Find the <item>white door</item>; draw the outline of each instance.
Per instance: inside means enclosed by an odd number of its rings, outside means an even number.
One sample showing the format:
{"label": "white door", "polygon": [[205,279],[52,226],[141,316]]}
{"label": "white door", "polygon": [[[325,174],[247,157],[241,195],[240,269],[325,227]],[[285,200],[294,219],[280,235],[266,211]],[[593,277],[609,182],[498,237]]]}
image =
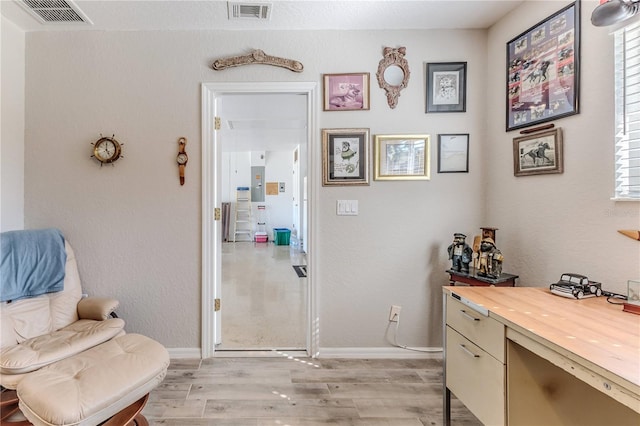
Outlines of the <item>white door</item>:
{"label": "white door", "polygon": [[[222,179],[220,174],[222,152],[219,134],[216,130],[216,118],[219,114],[220,106],[218,100],[222,95],[249,93],[296,93],[306,96],[308,113],[307,154],[308,171],[311,176],[310,183],[319,181],[319,169],[315,166],[317,162],[316,156],[320,154],[319,150],[310,148],[317,146],[317,119],[318,91],[316,82],[294,83],[203,83],[202,88],[202,249],[202,321],[201,358],[211,358],[215,351],[215,345],[221,342],[221,309],[224,309],[224,302],[221,298],[222,279],[221,274],[221,250],[222,240],[221,221],[215,217],[216,210],[221,208]],[[317,322],[316,293],[313,275],[308,275],[308,314],[306,319],[307,341],[306,354],[314,354],[318,352],[317,343],[319,339],[317,329],[312,335],[312,323]],[[309,218],[305,219],[309,226],[308,248],[312,246],[313,236],[314,211],[311,207],[314,197],[311,191]],[[313,251],[307,257],[307,262],[310,272],[313,268],[314,256]],[[220,310],[216,310],[216,299],[220,300]]]}

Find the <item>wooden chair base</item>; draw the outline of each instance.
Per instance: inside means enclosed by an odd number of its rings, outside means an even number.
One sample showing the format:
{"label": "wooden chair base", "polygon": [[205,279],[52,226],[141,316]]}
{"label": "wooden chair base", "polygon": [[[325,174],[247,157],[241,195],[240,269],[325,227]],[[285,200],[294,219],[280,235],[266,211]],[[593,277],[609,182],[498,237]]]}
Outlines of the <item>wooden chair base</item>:
{"label": "wooden chair base", "polygon": [[148,422],[141,412],[148,400],[149,394],[146,395],[119,412],[101,425],[102,426],[148,426]]}
{"label": "wooden chair base", "polygon": [[5,424],[13,426],[27,426],[32,424],[26,420],[10,421],[8,419],[19,411],[17,394],[15,390],[3,389],[0,395],[0,426]]}
{"label": "wooden chair base", "polygon": [[[100,426],[150,426],[147,420],[141,413],[149,398],[149,394],[146,395],[122,410],[101,424]],[[15,390],[8,390],[4,389],[0,396],[0,426],[31,426],[32,424],[27,420],[21,420],[11,421],[9,418],[19,411],[18,402],[19,400]]]}

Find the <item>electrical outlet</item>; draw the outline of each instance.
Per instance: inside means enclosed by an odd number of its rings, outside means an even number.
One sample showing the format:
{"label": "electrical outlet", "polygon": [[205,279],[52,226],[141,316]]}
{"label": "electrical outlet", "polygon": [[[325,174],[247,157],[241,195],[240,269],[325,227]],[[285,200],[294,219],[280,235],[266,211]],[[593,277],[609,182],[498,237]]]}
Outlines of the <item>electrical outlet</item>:
{"label": "electrical outlet", "polygon": [[401,310],[401,306],[396,305],[392,305],[390,310],[389,319],[390,322],[397,322],[399,319],[400,312]]}

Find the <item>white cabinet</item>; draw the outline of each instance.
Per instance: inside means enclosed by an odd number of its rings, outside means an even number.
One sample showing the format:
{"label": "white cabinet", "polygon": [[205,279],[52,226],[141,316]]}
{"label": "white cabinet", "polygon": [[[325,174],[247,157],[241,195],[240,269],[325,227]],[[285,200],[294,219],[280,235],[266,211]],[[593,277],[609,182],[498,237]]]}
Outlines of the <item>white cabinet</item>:
{"label": "white cabinet", "polygon": [[478,312],[448,295],[446,299],[446,340],[445,387],[467,406],[484,425],[504,425],[506,416],[505,397],[505,326],[499,322]]}

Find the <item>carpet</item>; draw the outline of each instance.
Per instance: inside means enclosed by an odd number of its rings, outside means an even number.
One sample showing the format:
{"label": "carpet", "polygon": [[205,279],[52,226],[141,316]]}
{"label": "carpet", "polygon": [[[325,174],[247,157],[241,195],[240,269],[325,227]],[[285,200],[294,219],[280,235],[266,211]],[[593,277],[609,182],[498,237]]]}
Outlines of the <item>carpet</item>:
{"label": "carpet", "polygon": [[293,268],[299,277],[307,277],[307,266],[305,265],[293,265]]}

